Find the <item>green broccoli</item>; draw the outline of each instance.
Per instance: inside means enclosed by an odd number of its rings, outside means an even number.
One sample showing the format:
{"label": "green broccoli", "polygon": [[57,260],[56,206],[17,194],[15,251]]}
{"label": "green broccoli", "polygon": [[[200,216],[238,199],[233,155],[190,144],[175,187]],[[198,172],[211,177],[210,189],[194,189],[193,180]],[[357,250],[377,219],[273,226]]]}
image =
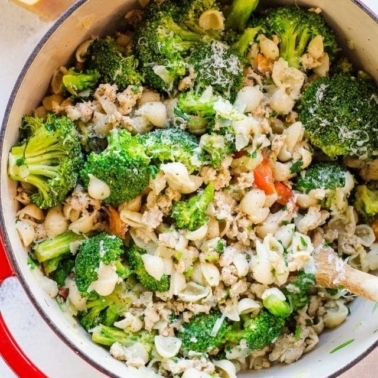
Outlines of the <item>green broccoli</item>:
{"label": "green broccoli", "polygon": [[277,317],[286,318],[290,316],[292,312],[292,309],[289,303],[287,302],[285,297],[282,292],[278,289],[278,293],[273,290],[267,295],[263,294],[263,306],[272,314]]}
{"label": "green broccoli", "polygon": [[210,352],[224,345],[226,336],[231,328],[230,323],[227,319],[223,318],[222,313],[218,310],[211,310],[208,314],[204,313],[198,314],[191,318],[188,323],[184,323],[178,333],[178,337],[182,342],[182,349],[187,353],[192,351],[202,353]]}
{"label": "green broccoli", "polygon": [[121,130],[114,128],[107,137],[108,143],[107,149],[99,153],[93,152],[89,154],[81,172],[81,176],[85,188],[88,188],[91,177],[93,176],[107,184],[110,190],[110,194],[102,200],[106,204],[116,205],[134,198],[142,192],[148,184],[150,175],[149,159],[144,152],[139,135],[133,136],[126,130]]}
{"label": "green broccoli", "polygon": [[197,170],[201,167],[199,144],[197,137],[179,128],[174,127],[170,128],[157,129],[141,136],[140,141],[143,146],[146,155],[151,158],[152,163],[157,163],[178,162],[184,164],[190,173]]}
{"label": "green broccoli", "polygon": [[353,187],[353,177],[349,171],[346,168],[335,162],[318,162],[311,165],[305,170],[301,171],[299,175],[297,176],[293,186],[296,190],[307,193],[315,189],[322,189],[326,191],[323,199],[319,200],[320,205],[324,208],[332,211],[339,212],[344,209],[346,201],[344,201],[349,195]]}
{"label": "green broccoli", "polygon": [[53,279],[57,281],[60,286],[63,286],[65,279],[73,268],[72,260],[74,256],[71,252],[71,248],[72,244],[79,242],[84,239],[83,235],[75,233],[71,231],[67,231],[56,236],[46,239],[39,243],[35,244],[32,248],[32,252],[37,261],[42,264],[43,269],[46,275],[48,275]]}
{"label": "green broccoli", "polygon": [[88,290],[91,284],[98,279],[98,270],[101,264],[114,266],[118,275],[123,279],[126,279],[132,272],[122,260],[124,253],[123,243],[122,238],[102,232],[84,240],[80,245],[75,260],[75,282],[82,296],[88,296],[89,294]]}
{"label": "green broccoli", "polygon": [[125,284],[121,283],[115,286],[115,288],[111,294],[106,296],[101,296],[94,292],[89,293],[86,303],[86,310],[78,312],[78,318],[81,325],[88,331],[101,324],[108,326],[112,326],[125,312],[127,312],[131,304],[131,299],[124,296],[125,288]]}
{"label": "green broccoli", "polygon": [[144,347],[147,353],[151,353],[154,347],[155,333],[151,332],[143,331],[136,333],[127,333],[119,328],[106,326],[106,325],[101,324],[94,328],[92,332],[92,341],[98,344],[110,347],[112,345],[117,342],[126,347],[133,346],[136,342],[141,343]]}
{"label": "green broccoli", "polygon": [[146,271],[142,257],[143,253],[144,254],[148,252],[134,244],[127,250],[128,262],[140,283],[148,289],[154,292],[165,292],[169,290],[170,286],[170,277],[164,273],[160,280],[153,277]]}
{"label": "green broccoli", "polygon": [[347,73],[342,73],[331,76],[319,78],[305,87],[298,106],[299,120],[304,124],[305,134],[313,146],[317,147],[330,157],[343,156],[352,156],[362,159],[366,159],[378,155],[378,105],[376,100],[378,92],[373,82],[352,76]]}
{"label": "green broccoli", "polygon": [[205,189],[196,195],[191,197],[186,201],[179,201],[174,203],[173,206],[171,216],[175,222],[176,226],[181,229],[186,229],[192,231],[196,230],[202,226],[207,222],[208,218],[206,214],[206,210],[212,201],[214,197],[214,186],[213,182],[209,182]]}
{"label": "green broccoli", "polygon": [[204,160],[209,162],[210,165],[216,169],[220,167],[221,163],[225,157],[234,153],[235,151],[235,146],[234,141],[230,139],[223,135],[215,134],[203,134],[200,139],[200,146],[202,150],[206,152],[203,158]]}
{"label": "green broccoli", "polygon": [[225,22],[225,26],[226,30],[229,29],[236,30],[241,32],[245,29],[252,14],[257,7],[260,0],[233,0],[230,6],[224,12],[226,17]]}
{"label": "green broccoli", "polygon": [[285,5],[269,9],[259,17],[253,17],[249,25],[251,27],[261,26],[264,30],[266,36],[271,39],[275,34],[279,39],[279,49],[280,55],[291,67],[301,68],[301,57],[307,50],[308,45],[314,37],[319,36],[323,38],[324,51],[328,54],[331,61],[334,59],[338,49],[338,45],[335,34],[326,23],[324,17],[320,14],[295,5]]}
{"label": "green broccoli", "polygon": [[9,177],[13,180],[30,184],[35,188],[30,197],[31,202],[43,209],[53,207],[63,202],[70,190],[75,187],[83,158],[79,138],[73,122],[68,117],[49,114],[46,119],[30,116],[23,116],[23,124],[20,130],[21,136],[21,142],[13,146],[9,154],[8,167]]}
{"label": "green broccoli", "polygon": [[378,213],[378,190],[372,187],[365,185],[359,185],[356,187],[355,194],[354,207],[359,214],[365,219],[370,219],[375,217]]}
{"label": "green broccoli", "polygon": [[305,273],[304,271],[300,271],[295,278],[290,281],[282,290],[290,304],[291,310],[296,311],[302,308],[308,304],[310,299],[309,294],[309,289],[315,286],[315,278],[314,274],[310,273]]}
{"label": "green broccoli", "polygon": [[135,54],[140,63],[140,69],[147,85],[157,90],[170,93],[176,91],[176,86],[180,79],[186,75],[187,69],[185,58],[189,51],[196,41],[200,40],[200,35],[182,27],[174,21],[180,16],[180,7],[169,1],[159,3],[151,1],[144,11],[144,16],[142,20],[138,25],[134,34],[134,43],[133,43]]}
{"label": "green broccoli", "polygon": [[243,82],[243,65],[238,57],[227,44],[214,40],[203,40],[195,45],[188,59],[188,65],[194,70],[194,85],[199,90],[204,90],[210,85],[215,92],[220,94],[233,101],[236,97],[238,91],[242,88]]}
{"label": "green broccoli", "polygon": [[105,83],[116,84],[119,91],[123,91],[127,86],[132,85],[138,86],[142,84],[143,80],[143,76],[139,73],[138,66],[138,61],[134,55],[127,55],[112,37],[108,36],[107,37],[96,39],[91,43],[89,49],[87,67],[88,69],[97,71],[101,76],[101,82]]}
{"label": "green broccoli", "polygon": [[74,68],[70,68],[64,75],[62,81],[65,88],[69,93],[75,96],[82,97],[88,97],[91,93],[96,87],[101,75],[97,70],[90,70],[82,72],[77,72]]}
{"label": "green broccoli", "polygon": [[253,43],[257,38],[257,36],[261,34],[263,29],[260,25],[255,27],[251,27],[245,28],[242,34],[234,37],[231,45],[231,49],[233,53],[237,54],[239,58],[244,65],[248,65],[249,61],[247,57],[249,50]]}
{"label": "green broccoli", "polygon": [[294,186],[296,190],[306,193],[310,192],[312,190],[317,189],[334,190],[337,188],[342,188],[345,186],[348,172],[348,170],[339,164],[334,162],[319,162],[311,164],[306,170],[301,171],[300,175],[297,176],[296,182]]}
{"label": "green broccoli", "polygon": [[234,325],[231,330],[229,330],[225,337],[226,341],[229,342],[238,344],[242,340],[246,340],[248,348],[253,350],[257,349],[261,349],[273,342],[283,331],[285,324],[285,318],[276,316],[264,309],[259,312],[257,316],[253,317],[245,315],[242,316],[242,320]]}

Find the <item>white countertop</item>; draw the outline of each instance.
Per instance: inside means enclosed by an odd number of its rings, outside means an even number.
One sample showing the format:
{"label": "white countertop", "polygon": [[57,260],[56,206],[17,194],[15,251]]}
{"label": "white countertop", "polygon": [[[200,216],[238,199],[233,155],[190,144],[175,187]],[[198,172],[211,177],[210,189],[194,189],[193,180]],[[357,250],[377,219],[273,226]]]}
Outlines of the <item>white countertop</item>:
{"label": "white countertop", "polygon": [[[47,325],[30,303],[28,299],[16,278],[11,278],[6,280],[0,288],[0,310],[15,339],[33,362],[50,378],[104,378],[105,376],[86,363],[61,341]],[[1,0],[0,5],[0,12],[1,18],[0,31],[0,120],[2,119],[11,90],[26,60],[36,44],[48,29],[52,23],[40,20],[37,16],[22,9],[7,1]],[[377,375],[378,365],[378,350],[376,350],[339,378],[370,378]],[[0,378],[12,378],[16,377],[3,360],[0,357]],[[378,14],[378,0],[365,0],[364,3],[369,6],[372,11]]]}

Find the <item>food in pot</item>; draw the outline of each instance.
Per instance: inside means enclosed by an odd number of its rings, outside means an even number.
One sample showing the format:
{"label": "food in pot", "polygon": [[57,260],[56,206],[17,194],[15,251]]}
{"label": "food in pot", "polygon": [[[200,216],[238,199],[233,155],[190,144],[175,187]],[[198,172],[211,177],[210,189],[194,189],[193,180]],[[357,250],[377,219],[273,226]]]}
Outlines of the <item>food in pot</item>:
{"label": "food in pot", "polygon": [[50,91],[33,114],[23,116],[19,143],[9,151],[8,177],[19,182],[16,196],[21,206],[15,223],[23,244],[30,249],[30,264],[39,267],[44,274],[44,286],[59,303],[63,311],[75,316],[94,342],[108,348],[111,355],[132,367],[167,377],[234,377],[241,370],[268,368],[279,363],[291,364],[316,347],[323,330],[336,327],[346,320],[353,295],[342,287],[326,288],[317,286],[314,252],[326,245],[352,266],[366,272],[378,268],[376,166],[378,121],[377,90],[370,76],[348,61],[320,10],[286,6],[264,9],[254,1],[235,0],[228,6],[212,1],[188,0],[184,2],[165,0],[129,12],[115,35],[99,35],[77,47],[74,63],[58,68],[52,79]]}

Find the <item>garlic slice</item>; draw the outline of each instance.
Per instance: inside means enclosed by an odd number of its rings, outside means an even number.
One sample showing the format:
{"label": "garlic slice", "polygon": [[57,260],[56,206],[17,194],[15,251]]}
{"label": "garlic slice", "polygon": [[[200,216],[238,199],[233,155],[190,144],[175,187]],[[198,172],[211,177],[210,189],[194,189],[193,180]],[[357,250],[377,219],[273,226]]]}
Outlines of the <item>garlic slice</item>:
{"label": "garlic slice", "polygon": [[217,360],[219,361],[214,361],[214,365],[218,368],[221,369],[223,374],[220,375],[224,378],[237,378],[236,373],[236,368],[234,364],[231,361],[227,360]]}
{"label": "garlic slice", "polygon": [[261,307],[261,305],[256,301],[250,298],[244,298],[240,300],[237,305],[237,309],[239,314],[245,314],[253,312],[259,310]]}
{"label": "garlic slice", "polygon": [[220,273],[217,267],[211,263],[207,263],[201,262],[200,265],[202,273],[206,281],[209,285],[213,287],[218,286],[218,285],[220,281]]}
{"label": "garlic slice", "polygon": [[95,199],[103,200],[109,197],[110,195],[110,189],[108,185],[103,181],[91,174],[88,174],[89,177],[88,192],[91,197]]}
{"label": "garlic slice", "polygon": [[154,278],[159,281],[162,277],[165,271],[164,261],[161,257],[152,255],[146,253],[141,255],[142,261],[143,259],[144,266],[148,274],[152,276]]}
{"label": "garlic slice", "polygon": [[186,286],[184,290],[178,294],[178,296],[182,301],[187,302],[196,302],[206,297],[210,294],[210,289],[207,287],[205,287],[194,282],[189,282]]}
{"label": "garlic slice", "polygon": [[166,359],[171,358],[177,355],[180,349],[182,343],[181,340],[175,337],[166,336],[158,335],[159,336],[155,336],[154,342],[155,344],[156,350],[161,357],[166,358]]}

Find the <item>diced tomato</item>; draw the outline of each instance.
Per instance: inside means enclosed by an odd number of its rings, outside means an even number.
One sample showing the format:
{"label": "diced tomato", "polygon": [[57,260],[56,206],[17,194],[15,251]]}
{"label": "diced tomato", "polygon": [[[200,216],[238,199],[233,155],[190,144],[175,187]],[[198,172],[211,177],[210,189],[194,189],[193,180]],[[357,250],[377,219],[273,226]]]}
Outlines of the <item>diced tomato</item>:
{"label": "diced tomato", "polygon": [[276,189],[274,184],[272,167],[270,162],[268,159],[264,158],[262,162],[255,168],[254,173],[254,182],[257,187],[262,190],[268,195],[276,193]]}
{"label": "diced tomato", "polygon": [[278,200],[277,198],[276,202],[282,205],[286,205],[289,201],[293,194],[292,190],[286,185],[281,182],[278,182],[278,181],[274,183],[275,189],[278,196]]}

